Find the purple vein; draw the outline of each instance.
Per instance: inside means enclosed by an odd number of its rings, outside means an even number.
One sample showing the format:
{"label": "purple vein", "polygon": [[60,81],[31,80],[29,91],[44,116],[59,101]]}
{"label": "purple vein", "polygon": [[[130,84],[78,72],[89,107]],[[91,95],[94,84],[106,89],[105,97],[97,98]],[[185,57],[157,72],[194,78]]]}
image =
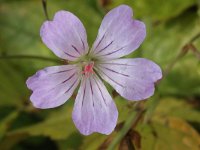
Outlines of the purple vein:
{"label": "purple vein", "polygon": [[106,69],[107,70],[112,71],[110,72],[116,73],[127,77],[131,77],[129,75],[118,72],[109,68],[102,66],[101,67]]}
{"label": "purple vein", "polygon": [[92,94],[93,96],[93,90],[91,81],[90,79],[90,85]]}
{"label": "purple vein", "polygon": [[73,83],[65,93],[69,92],[75,84],[77,82],[77,78]]}
{"label": "purple vein", "polygon": [[[91,79],[89,81],[90,81],[90,88],[93,96],[93,88],[92,87]],[[92,99],[93,107],[94,107],[94,100]],[[93,97],[92,97],[93,98]]]}
{"label": "purple vein", "polygon": [[99,90],[104,101],[105,105],[107,105],[106,101],[103,95],[103,93],[98,83],[95,78],[93,78],[95,81]]}
{"label": "purple vein", "polygon": [[104,72],[101,70],[102,73],[115,83],[120,86],[124,88],[126,88],[124,86],[111,78]]}
{"label": "purple vein", "polygon": [[81,37],[81,41],[83,46],[83,50],[85,50],[85,45]]}
{"label": "purple vein", "polygon": [[56,74],[66,72],[73,70],[75,68],[70,69],[61,71],[59,71],[51,74]]}
{"label": "purple vein", "polygon": [[71,45],[74,50],[79,54],[81,55],[77,48],[73,45]]}
{"label": "purple vein", "polygon": [[76,58],[77,58],[77,57],[70,54],[66,52],[64,52],[65,54],[71,57]]}
{"label": "purple vein", "polygon": [[99,46],[100,44],[103,40],[105,36],[105,32],[104,34],[98,43],[95,49],[96,50]]}
{"label": "purple vein", "polygon": [[112,40],[108,45],[103,48],[96,53],[97,54],[103,51],[109,47],[113,42]]}
{"label": "purple vein", "polygon": [[82,106],[83,108],[84,97],[85,99],[86,87],[86,83],[85,81],[84,91],[82,101]]}
{"label": "purple vein", "polygon": [[120,65],[127,66],[136,66],[134,65],[126,64],[114,63],[106,63],[102,62],[101,64],[116,65]]}
{"label": "purple vein", "polygon": [[107,56],[115,53],[123,49],[125,47],[123,47],[119,49],[106,54],[100,55],[98,56]]}
{"label": "purple vein", "polygon": [[64,83],[68,81],[73,77],[74,77],[75,73],[73,73],[70,77],[63,81],[62,83]]}
{"label": "purple vein", "polygon": [[76,73],[72,74],[69,78],[64,81],[63,81],[52,88],[48,90],[51,91],[58,87],[60,85],[66,82],[72,78],[75,74]]}

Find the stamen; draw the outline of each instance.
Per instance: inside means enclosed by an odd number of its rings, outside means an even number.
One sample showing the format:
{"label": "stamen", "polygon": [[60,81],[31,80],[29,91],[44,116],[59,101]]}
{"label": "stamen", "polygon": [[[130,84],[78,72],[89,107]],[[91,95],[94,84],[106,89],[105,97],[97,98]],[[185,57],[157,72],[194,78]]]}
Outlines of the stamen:
{"label": "stamen", "polygon": [[88,77],[95,72],[93,71],[94,63],[94,62],[91,62],[89,63],[84,66],[84,70],[81,72],[87,77]]}

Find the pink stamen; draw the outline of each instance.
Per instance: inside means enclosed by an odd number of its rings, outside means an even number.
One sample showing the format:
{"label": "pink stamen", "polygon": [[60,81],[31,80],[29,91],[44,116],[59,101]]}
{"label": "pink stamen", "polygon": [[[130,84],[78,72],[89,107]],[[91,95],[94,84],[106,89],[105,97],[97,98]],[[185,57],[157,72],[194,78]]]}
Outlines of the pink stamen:
{"label": "pink stamen", "polygon": [[84,70],[81,72],[84,74],[88,77],[89,75],[94,73],[93,69],[94,63],[95,62],[92,62],[84,66]]}

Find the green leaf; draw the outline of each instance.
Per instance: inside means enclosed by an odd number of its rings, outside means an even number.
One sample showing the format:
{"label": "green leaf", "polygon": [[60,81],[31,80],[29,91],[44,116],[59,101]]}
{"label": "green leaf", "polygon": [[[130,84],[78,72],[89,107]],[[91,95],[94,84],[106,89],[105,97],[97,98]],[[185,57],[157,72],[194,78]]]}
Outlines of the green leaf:
{"label": "green leaf", "polygon": [[82,143],[81,147],[83,150],[85,149],[90,150],[94,150],[98,149],[105,140],[107,137],[106,135],[101,135],[96,133],[91,135],[90,135],[84,138],[83,145]]}
{"label": "green leaf", "polygon": [[[160,100],[159,104],[156,108],[154,113],[156,117],[157,116],[167,116],[176,117],[189,121],[194,122],[192,121],[200,123],[200,112],[191,104],[193,103],[187,100],[181,99],[170,97],[167,98],[164,98]],[[198,101],[197,99],[196,101]]]}
{"label": "green leaf", "polygon": [[119,0],[115,1],[112,2],[111,6],[114,7],[121,4],[127,4],[133,7],[134,11],[136,16],[143,18],[150,18],[155,21],[167,20],[168,19],[175,17],[179,15],[185,10],[190,7],[196,4],[196,0],[166,0],[168,1],[160,0],[122,0]]}
{"label": "green leaf", "polygon": [[[197,35],[200,30],[200,22],[197,15],[193,12],[186,12],[178,18],[173,19],[166,23],[153,27],[148,26],[147,29],[149,30],[148,35],[146,40],[142,46],[142,50],[143,55],[142,56],[150,59],[161,65],[164,71],[168,65],[174,61],[182,50],[183,48],[193,37]],[[167,77],[163,78],[163,80],[159,86],[159,91],[164,95],[170,94],[176,95],[187,96],[194,95],[199,95],[200,87],[199,72],[198,74],[199,66],[199,60],[190,52],[185,56],[176,62],[172,69]],[[182,26],[185,24],[187,26]]]}
{"label": "green leaf", "polygon": [[0,60],[0,68],[1,66],[0,75],[0,81],[1,79],[0,90],[1,92],[0,96],[1,102],[0,100],[0,105],[11,105],[15,106],[20,107],[23,105],[24,100],[26,100],[26,98],[28,91],[25,85],[24,77],[23,76],[19,70],[8,62],[3,62],[5,61]]}
{"label": "green leaf", "polygon": [[166,150],[180,150],[178,149],[185,150],[191,149],[194,150],[198,150],[199,148],[200,141],[200,137],[198,133],[186,122],[180,119],[176,118],[166,118],[158,121],[155,121],[148,125],[139,126],[138,129],[142,137],[142,150],[161,150],[159,149]]}
{"label": "green leaf", "polygon": [[3,137],[9,128],[11,123],[16,119],[18,115],[18,111],[15,111],[13,112],[7,116],[7,117],[2,120],[1,119],[0,126],[0,141],[1,141]]}
{"label": "green leaf", "polygon": [[43,136],[47,136],[53,139],[58,140],[67,138],[70,135],[74,132],[78,132],[77,131],[74,126],[71,117],[71,113],[72,109],[71,105],[67,104],[69,105],[64,106],[56,111],[53,111],[50,116],[47,117],[46,120],[43,121],[34,125],[29,126],[11,131],[10,133],[9,131],[9,136],[14,136],[24,134],[26,134],[30,136],[38,136],[42,135]]}
{"label": "green leaf", "polygon": [[67,138],[63,140],[58,140],[56,141],[59,148],[59,150],[67,150],[65,149],[69,150],[73,150],[78,149],[82,146],[84,137],[80,134],[77,132],[72,133],[68,138]]}

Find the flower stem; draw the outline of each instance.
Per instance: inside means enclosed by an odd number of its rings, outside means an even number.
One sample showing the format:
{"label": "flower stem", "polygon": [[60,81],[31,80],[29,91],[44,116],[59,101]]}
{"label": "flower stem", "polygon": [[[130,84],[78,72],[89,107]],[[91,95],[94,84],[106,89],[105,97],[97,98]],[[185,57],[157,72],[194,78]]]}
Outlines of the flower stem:
{"label": "flower stem", "polygon": [[193,44],[190,44],[189,46],[190,48],[193,53],[197,58],[198,59],[200,60],[200,53],[197,49]]}
{"label": "flower stem", "polygon": [[200,38],[200,33],[196,34],[188,43],[193,43],[194,42],[199,38]]}
{"label": "flower stem", "polygon": [[[124,124],[122,129],[119,131],[117,135],[109,146],[107,150],[113,150],[116,146],[123,138],[127,133],[128,133],[129,129],[133,127],[133,128],[136,127],[136,126],[141,118],[142,118],[144,111],[145,111],[144,108],[139,108],[137,112],[133,111],[133,113],[131,113],[129,117]],[[139,107],[140,104],[141,106],[141,102],[137,102],[135,106],[135,107]]]}
{"label": "flower stem", "polygon": [[[129,131],[131,128],[135,128],[143,116],[143,114],[145,110],[145,108],[141,108],[137,113],[134,111],[131,113],[125,122],[122,128],[118,133],[111,143],[108,148],[108,150],[114,150],[117,145],[124,137]],[[200,33],[199,33],[195,36],[184,46],[183,47],[180,52],[174,60],[170,63],[169,64],[164,72],[164,74],[162,80],[166,77],[171,70],[180,59],[187,54],[188,51],[191,50],[196,54],[196,56],[200,57],[200,52],[196,51],[198,50],[191,44],[194,42],[199,38],[200,38]],[[142,102],[138,102],[136,107]],[[157,82],[157,87],[160,83],[161,82]]]}
{"label": "flower stem", "polygon": [[173,61],[170,62],[166,68],[163,74],[163,78],[168,75],[171,70],[175,65],[182,57],[186,55],[189,49],[189,48],[187,45],[183,47],[180,52]]}
{"label": "flower stem", "polygon": [[196,58],[200,58],[200,54],[197,50],[192,43],[195,42],[199,37],[200,39],[200,33],[197,34],[190,40],[189,41],[186,45],[185,43],[185,47],[184,45],[180,52],[174,60],[170,62],[164,72],[163,77],[163,78],[168,75],[168,74],[175,65],[182,57],[186,55],[189,50],[190,50],[198,57]]}
{"label": "flower stem", "polygon": [[46,19],[47,20],[49,20],[49,17],[47,9],[47,0],[42,0],[42,4],[44,12]]}
{"label": "flower stem", "polygon": [[25,55],[2,55],[4,56],[0,56],[0,60],[9,59],[36,59],[40,60],[53,62],[58,63],[64,63],[60,60],[51,58],[39,56]]}

